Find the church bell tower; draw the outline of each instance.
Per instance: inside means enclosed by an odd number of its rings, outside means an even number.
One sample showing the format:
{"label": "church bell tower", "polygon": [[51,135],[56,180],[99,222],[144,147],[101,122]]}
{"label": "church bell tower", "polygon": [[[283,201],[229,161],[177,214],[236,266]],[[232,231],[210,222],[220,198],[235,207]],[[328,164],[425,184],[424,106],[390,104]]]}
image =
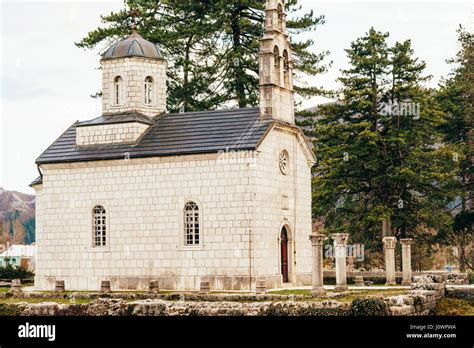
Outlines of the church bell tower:
{"label": "church bell tower", "polygon": [[293,73],[291,44],[290,45],[286,28],[286,23],[285,4],[284,0],[266,0],[264,36],[260,40],[260,51],[259,55],[260,73],[260,97],[261,119],[273,119],[293,124],[295,122],[294,109]]}

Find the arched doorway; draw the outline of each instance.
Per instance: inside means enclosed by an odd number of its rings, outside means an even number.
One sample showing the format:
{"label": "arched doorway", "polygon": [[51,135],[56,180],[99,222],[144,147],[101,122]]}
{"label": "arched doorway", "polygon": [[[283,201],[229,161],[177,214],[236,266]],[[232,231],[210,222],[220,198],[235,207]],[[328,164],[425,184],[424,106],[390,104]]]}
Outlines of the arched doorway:
{"label": "arched doorway", "polygon": [[281,271],[283,283],[288,283],[289,281],[289,275],[288,277],[289,272],[288,251],[288,232],[286,227],[284,226],[281,231],[281,237],[280,235],[281,245]]}

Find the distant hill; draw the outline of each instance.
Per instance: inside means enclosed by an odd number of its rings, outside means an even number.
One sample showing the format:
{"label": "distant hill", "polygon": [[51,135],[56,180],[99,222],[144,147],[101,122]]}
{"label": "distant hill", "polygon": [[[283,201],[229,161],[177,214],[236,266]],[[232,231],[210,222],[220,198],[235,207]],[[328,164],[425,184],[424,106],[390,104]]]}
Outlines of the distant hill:
{"label": "distant hill", "polygon": [[6,240],[19,244],[30,244],[35,241],[35,196],[14,191],[9,191],[0,187],[0,243],[4,243]]}

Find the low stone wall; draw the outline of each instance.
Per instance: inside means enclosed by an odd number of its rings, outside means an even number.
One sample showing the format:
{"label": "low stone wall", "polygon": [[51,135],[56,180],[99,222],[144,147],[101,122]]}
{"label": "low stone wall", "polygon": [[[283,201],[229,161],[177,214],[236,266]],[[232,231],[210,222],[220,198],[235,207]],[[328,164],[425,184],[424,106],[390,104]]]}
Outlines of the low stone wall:
{"label": "low stone wall", "polygon": [[441,275],[423,275],[415,277],[411,287],[413,289],[406,295],[393,296],[384,298],[385,301],[389,308],[391,315],[397,316],[430,315],[436,306],[437,302],[445,296],[445,287],[446,289],[445,277]]}
{"label": "low stone wall", "polygon": [[[106,315],[121,316],[125,315],[146,316],[269,316],[336,316],[359,315],[392,315],[396,316],[429,315],[446,292],[446,277],[441,275],[424,275],[415,277],[410,291],[405,295],[394,296],[370,295],[366,298],[358,298],[351,303],[337,301],[338,297],[352,295],[351,291],[340,293],[327,293],[327,300],[317,302],[309,295],[243,294],[158,293],[134,292],[112,293],[54,293],[0,293],[0,298],[14,297],[22,299],[44,299],[45,302],[35,304],[24,302],[13,304],[0,304],[0,315],[11,315],[34,316],[42,315],[69,316],[99,316]],[[474,288],[451,286],[447,292],[453,296],[472,299],[474,295]],[[54,299],[63,299],[71,303],[62,303],[50,302]],[[91,302],[80,304],[75,300],[91,300]]]}
{"label": "low stone wall", "polygon": [[350,315],[350,303],[341,303],[331,300],[320,302],[290,301],[280,302],[230,302],[226,301],[220,302],[167,301],[152,299],[128,302],[122,299],[108,299],[100,298],[88,304],[61,304],[50,302],[36,304],[20,303],[13,305],[8,305],[11,313],[24,316],[312,316],[335,315]]}
{"label": "low stone wall", "polygon": [[[386,280],[386,275],[385,271],[347,271],[347,281],[349,285],[355,283],[355,276],[362,276],[364,279],[364,281],[368,281],[377,284],[385,284]],[[460,285],[469,284],[468,278],[467,274],[463,273],[435,272],[437,273],[429,272],[412,272],[414,277],[425,275],[439,275],[445,277],[446,284],[455,285]],[[324,273],[324,284],[335,284],[335,271],[325,270]],[[401,284],[403,277],[402,272],[396,272],[396,282]]]}
{"label": "low stone wall", "polygon": [[[225,301],[248,302],[281,301],[293,300],[294,301],[302,301],[309,300],[313,297],[309,295],[289,295],[267,294],[210,294],[188,293],[157,293],[157,294],[142,292],[143,293],[127,292],[116,292],[104,294],[100,293],[63,293],[51,292],[47,293],[35,292],[22,292],[20,293],[0,293],[0,299],[12,297],[19,299],[43,299],[47,300],[62,299],[66,299],[70,301],[78,300],[97,299],[112,299],[135,300],[143,300],[150,299],[154,300],[173,301],[208,302],[221,302]],[[331,294],[327,297],[338,297],[345,294]]]}
{"label": "low stone wall", "polygon": [[[263,294],[227,293],[229,294],[215,293],[177,293],[173,292],[167,293],[131,292],[96,293],[92,292],[21,292],[13,293],[10,292],[6,293],[0,293],[0,299],[4,299],[14,297],[17,299],[44,299],[45,301],[59,299],[68,300],[72,303],[77,300],[114,299],[121,299],[129,301],[134,300],[154,300],[190,302],[261,302],[270,301],[274,302],[283,301],[312,301],[313,296],[309,295],[297,295]],[[329,300],[333,300],[351,294],[351,291],[336,293],[327,293],[325,297]]]}
{"label": "low stone wall", "polygon": [[447,273],[446,276],[446,283],[450,285],[468,285],[469,283],[469,281],[468,274],[464,273]]}
{"label": "low stone wall", "polygon": [[474,300],[474,286],[458,286],[454,287],[448,287],[446,290],[446,296],[456,298],[470,300]]}

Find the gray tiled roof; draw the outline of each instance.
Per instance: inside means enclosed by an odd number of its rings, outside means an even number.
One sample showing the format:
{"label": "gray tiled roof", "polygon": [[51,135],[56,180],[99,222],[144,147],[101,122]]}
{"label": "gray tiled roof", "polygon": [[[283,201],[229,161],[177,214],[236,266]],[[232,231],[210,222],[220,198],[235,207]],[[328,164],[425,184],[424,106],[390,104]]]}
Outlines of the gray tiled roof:
{"label": "gray tiled roof", "polygon": [[40,176],[36,178],[29,186],[31,187],[35,185],[42,184],[43,182],[42,177]]}
{"label": "gray tiled roof", "polygon": [[108,115],[103,115],[94,119],[86,121],[76,123],[76,127],[90,126],[95,125],[101,125],[118,123],[122,123],[137,122],[152,125],[153,121],[148,117],[142,114],[138,113],[124,113],[120,114]]}
{"label": "gray tiled roof", "polygon": [[272,123],[272,121],[260,121],[258,108],[246,108],[176,114],[168,114],[153,119],[154,123],[136,145],[106,145],[83,148],[76,147],[76,127],[86,125],[82,123],[75,123],[50,146],[36,161],[37,164],[119,159],[129,156],[130,158],[170,156],[191,154],[214,153],[223,150],[254,150]]}

